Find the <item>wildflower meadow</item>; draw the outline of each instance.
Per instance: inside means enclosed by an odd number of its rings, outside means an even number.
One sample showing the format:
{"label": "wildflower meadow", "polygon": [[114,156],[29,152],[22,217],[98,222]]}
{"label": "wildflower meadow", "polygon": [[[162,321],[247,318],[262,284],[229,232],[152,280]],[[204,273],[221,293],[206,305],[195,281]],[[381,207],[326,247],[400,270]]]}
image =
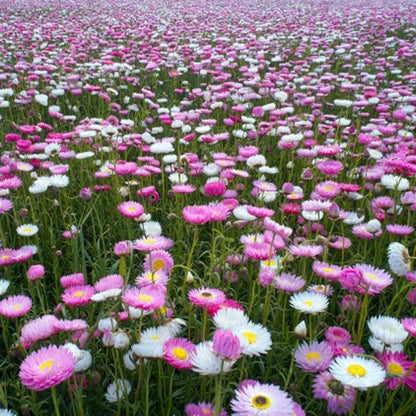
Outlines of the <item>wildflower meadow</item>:
{"label": "wildflower meadow", "polygon": [[247,416],[357,415],[400,416],[416,414],[416,237],[416,3],[412,0],[100,0],[0,0],[0,415]]}

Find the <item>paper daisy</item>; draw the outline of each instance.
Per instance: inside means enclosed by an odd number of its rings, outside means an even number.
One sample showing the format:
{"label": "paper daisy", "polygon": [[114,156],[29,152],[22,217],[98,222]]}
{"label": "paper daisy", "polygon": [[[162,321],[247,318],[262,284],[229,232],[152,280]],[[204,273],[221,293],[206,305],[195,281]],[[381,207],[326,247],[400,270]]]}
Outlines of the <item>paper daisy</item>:
{"label": "paper daisy", "polygon": [[315,314],[323,312],[327,309],[328,305],[328,298],[324,295],[318,293],[308,292],[303,292],[292,295],[290,299],[290,305],[301,312]]}
{"label": "paper daisy", "polygon": [[386,373],[382,366],[372,360],[363,358],[358,356],[337,356],[334,360],[329,368],[329,371],[335,379],[341,382],[342,384],[363,390],[366,390],[367,388],[376,386],[382,383],[386,377]]}
{"label": "paper daisy", "polygon": [[39,230],[39,229],[36,225],[30,224],[26,224],[18,227],[17,227],[16,231],[20,236],[24,236],[27,237],[35,235]]}

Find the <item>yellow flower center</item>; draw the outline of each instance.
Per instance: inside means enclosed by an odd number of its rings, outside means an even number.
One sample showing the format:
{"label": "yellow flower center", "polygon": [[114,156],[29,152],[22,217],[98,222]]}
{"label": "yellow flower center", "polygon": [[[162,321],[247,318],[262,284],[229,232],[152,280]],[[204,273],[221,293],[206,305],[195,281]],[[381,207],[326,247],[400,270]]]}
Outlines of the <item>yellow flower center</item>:
{"label": "yellow flower center", "polygon": [[316,361],[321,361],[321,357],[319,353],[317,352],[311,352],[307,354],[306,355],[306,359],[309,361],[315,360]]}
{"label": "yellow flower center", "polygon": [[322,188],[327,191],[332,191],[333,189],[334,188],[330,186],[326,186]]}
{"label": "yellow flower center", "polygon": [[164,268],[164,264],[163,260],[159,259],[158,259],[154,262],[153,267],[155,271],[156,271],[160,270]]}
{"label": "yellow flower center", "polygon": [[142,241],[144,245],[145,244],[153,244],[156,240],[153,238],[148,238]]}
{"label": "yellow flower center", "polygon": [[10,255],[2,255],[1,258],[2,260],[10,258]]}
{"label": "yellow flower center", "polygon": [[156,336],[158,335],[151,337],[152,340],[159,340],[160,338],[160,336]]}
{"label": "yellow flower center", "polygon": [[12,306],[15,310],[19,310],[21,307],[21,306],[17,304]]}
{"label": "yellow flower center", "polygon": [[362,366],[358,364],[352,364],[347,367],[347,372],[352,375],[355,376],[364,377],[366,374],[366,369]]}
{"label": "yellow flower center", "polygon": [[72,295],[75,297],[80,297],[85,296],[85,292],[81,291],[77,291],[79,292],[76,292]]}
{"label": "yellow flower center", "polygon": [[153,273],[150,273],[146,274],[146,277],[147,279],[152,281],[153,283],[156,280],[157,276],[157,275]]}
{"label": "yellow flower center", "polygon": [[313,305],[313,301],[304,301],[303,303],[308,306],[312,306]]}
{"label": "yellow flower center", "polygon": [[51,367],[54,362],[54,360],[50,360],[46,361],[39,366],[39,368],[42,372],[45,368],[48,368],[49,371],[51,371]]}
{"label": "yellow flower center", "polygon": [[373,274],[369,273],[367,273],[364,275],[368,278],[370,278],[375,281],[376,279],[377,281],[377,276]]}
{"label": "yellow flower center", "polygon": [[323,290],[326,288],[324,286],[320,285],[316,286],[316,289],[319,290]]}
{"label": "yellow flower center", "polygon": [[251,332],[244,332],[243,334],[244,338],[248,341],[249,344],[252,344],[256,342],[257,338],[256,334],[255,334]]}
{"label": "yellow flower center", "polygon": [[325,267],[327,268],[323,268],[324,271],[328,273],[330,273],[334,272],[334,269],[330,267]]}
{"label": "yellow flower center", "polygon": [[131,212],[136,211],[136,207],[132,206],[128,207],[127,206],[127,211]]}
{"label": "yellow flower center", "polygon": [[276,262],[272,260],[267,260],[263,262],[264,266],[269,267],[275,266],[276,264]]}
{"label": "yellow flower center", "polygon": [[152,297],[148,295],[146,295],[141,294],[137,296],[139,297],[138,298],[143,301],[145,302],[149,302],[152,301]]}
{"label": "yellow flower center", "polygon": [[259,410],[263,410],[268,408],[271,406],[271,402],[270,398],[264,395],[257,395],[252,398],[251,403],[253,407]]}
{"label": "yellow flower center", "polygon": [[33,229],[29,227],[27,227],[23,228],[23,231],[26,232],[32,232],[33,230]]}
{"label": "yellow flower center", "polygon": [[298,196],[298,194],[296,193],[292,193],[287,196],[290,198],[297,198]]}
{"label": "yellow flower center", "polygon": [[172,350],[172,354],[178,359],[181,360],[185,360],[188,356],[188,354],[185,349],[178,347],[177,347]]}
{"label": "yellow flower center", "polygon": [[387,367],[389,372],[394,374],[397,375],[402,375],[404,371],[402,366],[400,364],[391,362],[392,363],[389,363]]}

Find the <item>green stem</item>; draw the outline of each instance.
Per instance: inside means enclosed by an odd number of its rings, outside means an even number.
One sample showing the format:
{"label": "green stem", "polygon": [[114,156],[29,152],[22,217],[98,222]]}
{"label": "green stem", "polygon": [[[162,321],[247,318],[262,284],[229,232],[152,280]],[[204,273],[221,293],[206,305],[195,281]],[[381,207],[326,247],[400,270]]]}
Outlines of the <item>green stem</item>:
{"label": "green stem", "polygon": [[58,404],[56,391],[56,387],[52,387],[51,390],[54,407],[55,413],[56,416],[60,416],[60,413]]}
{"label": "green stem", "polygon": [[222,406],[221,387],[221,377],[223,369],[224,363],[224,361],[221,361],[221,366],[220,373],[217,375],[216,379],[215,390],[215,416],[219,416],[221,411]]}

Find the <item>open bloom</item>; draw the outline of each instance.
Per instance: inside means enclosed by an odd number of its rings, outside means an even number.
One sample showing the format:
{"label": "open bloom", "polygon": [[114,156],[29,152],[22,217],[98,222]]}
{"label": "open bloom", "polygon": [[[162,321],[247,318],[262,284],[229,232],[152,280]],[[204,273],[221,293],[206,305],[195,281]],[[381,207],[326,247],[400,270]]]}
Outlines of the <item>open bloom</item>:
{"label": "open bloom", "polygon": [[126,216],[128,218],[137,218],[141,216],[144,212],[144,208],[140,203],[132,201],[127,201],[118,205],[118,209],[122,215]]}
{"label": "open bloom", "polygon": [[182,338],[172,338],[167,340],[164,344],[163,351],[163,358],[172,366],[179,369],[187,369],[192,368],[192,364],[190,360],[191,354],[196,353],[196,348],[194,344],[186,339]]}
{"label": "open bloom", "polygon": [[328,306],[328,298],[324,295],[318,293],[308,292],[303,292],[292,295],[290,299],[290,305],[294,308],[302,312],[307,313],[316,314],[325,311]]}
{"label": "open bloom", "polygon": [[48,347],[44,347],[37,351],[30,354],[23,362],[20,367],[19,376],[24,386],[32,390],[41,391],[59,384],[70,377],[74,373],[75,363],[75,359],[72,353],[63,347],[54,345]]}
{"label": "open bloom", "polygon": [[339,356],[335,358],[330,367],[329,371],[336,380],[340,381],[344,385],[365,390],[370,387],[376,386],[382,383],[386,376],[385,369],[373,360],[372,360],[352,355],[354,356]]}
{"label": "open bloom", "polygon": [[317,372],[322,371],[327,369],[331,363],[332,356],[333,356],[331,347],[326,341],[319,343],[316,341],[314,341],[310,344],[304,343],[298,347],[295,353],[295,362],[303,371],[308,372]]}
{"label": "open bloom", "polygon": [[294,405],[292,400],[288,397],[287,393],[281,390],[278,386],[270,384],[263,384],[259,382],[251,382],[249,383],[242,383],[236,392],[236,397],[231,402],[231,407],[235,416],[288,416],[293,415],[293,409]]}
{"label": "open bloom", "polygon": [[9,296],[8,298],[4,299],[0,302],[0,314],[6,317],[13,318],[25,315],[31,308],[32,304],[32,299],[24,295],[17,295],[15,296]]}

